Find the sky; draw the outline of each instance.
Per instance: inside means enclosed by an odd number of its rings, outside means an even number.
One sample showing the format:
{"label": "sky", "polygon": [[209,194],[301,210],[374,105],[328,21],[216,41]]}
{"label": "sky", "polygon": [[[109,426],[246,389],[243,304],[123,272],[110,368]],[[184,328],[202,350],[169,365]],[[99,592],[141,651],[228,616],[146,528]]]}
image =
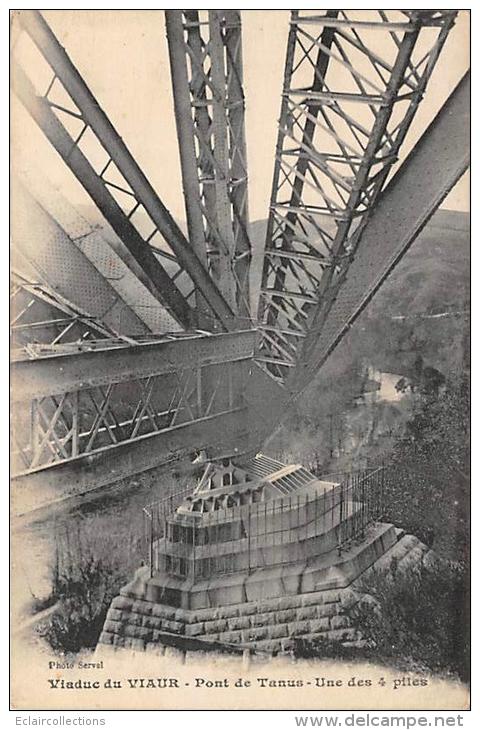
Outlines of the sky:
{"label": "sky", "polygon": [[[176,219],[185,220],[163,11],[68,11],[44,11],[45,17],[147,176]],[[244,11],[242,15],[247,149],[249,168],[249,200],[251,221],[267,217],[270,196],[289,14],[285,11]],[[403,149],[403,154],[407,153],[467,69],[469,63],[468,12],[461,11],[447,41]],[[18,102],[12,103],[13,161],[20,169],[28,171],[34,159],[35,167],[46,173],[73,203],[87,203],[89,199]],[[468,209],[468,178],[466,174],[445,201],[443,207],[464,211]],[[30,50],[24,35],[18,37],[14,28],[12,38],[16,53],[35,66],[35,59],[29,57]]]}

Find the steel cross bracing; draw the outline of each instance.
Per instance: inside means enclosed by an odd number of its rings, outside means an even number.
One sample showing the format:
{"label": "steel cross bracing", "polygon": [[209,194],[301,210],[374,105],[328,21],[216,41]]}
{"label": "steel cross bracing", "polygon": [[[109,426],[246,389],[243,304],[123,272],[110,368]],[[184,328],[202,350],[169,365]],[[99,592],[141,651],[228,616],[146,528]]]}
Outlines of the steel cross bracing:
{"label": "steel cross bracing", "polygon": [[[108,279],[99,272],[81,249],[78,241],[70,237],[59,223],[27,189],[19,180],[13,177],[11,188],[12,198],[15,202],[12,212],[12,236],[15,242],[12,258],[13,266],[28,279],[43,283],[60,296],[74,303],[80,309],[100,322],[111,331],[121,333],[130,336],[149,333],[149,329],[136,313],[119,294]],[[110,273],[114,271],[112,266]]]}
{"label": "steel cross bracing", "polygon": [[349,270],[348,278],[329,310],[320,333],[312,333],[312,343],[309,359],[297,367],[294,392],[298,394],[323,364],[415,240],[426,223],[452,188],[469,167],[470,151],[465,142],[469,136],[470,76],[468,72],[458,84],[381,195],[362,238],[362,244]]}
{"label": "steel cross bracing", "polygon": [[[35,360],[28,360],[30,353],[18,352],[12,364],[12,396],[15,403],[15,418],[13,424],[12,470],[15,482],[61,464],[73,470],[87,470],[93,458],[100,457],[108,472],[109,458],[121,462],[119,447],[143,449],[144,469],[158,464],[161,439],[176,439],[177,449],[195,451],[195,441],[189,435],[193,425],[198,444],[198,430],[204,427],[207,440],[202,449],[212,443],[212,424],[219,430],[213,450],[228,449],[231,453],[241,448],[242,411],[245,407],[239,386],[245,381],[253,352],[255,332],[237,332],[219,335],[181,334],[130,343],[110,339],[88,343],[79,348],[64,346],[39,349]],[[139,463],[130,459],[114,470],[117,479],[138,469]]]}
{"label": "steel cross bracing", "polygon": [[[10,307],[10,324],[11,354],[13,361],[24,354],[29,358],[37,358],[41,352],[70,343],[77,349],[97,339],[111,340],[119,335],[97,319],[81,311],[77,307],[44,284],[29,280],[13,270],[11,274]],[[121,342],[132,342],[127,338],[122,338]]]}
{"label": "steel cross bracing", "polygon": [[[136,336],[142,332],[169,332],[183,329],[124,263],[108,243],[108,237],[116,235],[104,228],[99,213],[92,208],[88,212],[89,218],[67,199],[61,188],[51,183],[43,171],[29,162],[29,172],[23,171],[19,179],[24,190],[34,198],[36,203],[32,207],[25,199],[20,202],[15,191],[15,175],[13,179],[12,234],[15,245],[12,251],[12,259],[16,258],[21,248],[34,265],[40,264],[45,278],[51,281],[54,288],[58,291],[65,287],[68,292],[67,296],[92,314],[98,313],[99,318],[106,324],[111,324],[120,332]],[[56,223],[57,234],[63,229],[62,235],[49,233],[46,222],[48,216]],[[112,305],[112,297],[102,296],[101,288],[108,289],[117,301]],[[104,303],[103,312],[101,306],[102,299]],[[34,260],[31,251],[35,251]]]}
{"label": "steel cross bracing", "polygon": [[280,119],[258,315],[262,338],[257,359],[272,376],[294,389],[299,387],[297,365],[304,373],[326,317],[346,277],[364,229],[395,162],[447,35],[455,20],[456,11],[355,11],[330,10],[324,16],[293,10],[290,24]]}
{"label": "steel cross bracing", "polygon": [[470,76],[468,72],[457,85],[404,161],[379,198],[363,233],[362,242],[348,272],[348,278],[329,310],[320,334],[316,336],[308,361],[298,363],[288,389],[258,367],[244,396],[248,405],[249,431],[253,455],[258,451],[258,447],[273,433],[303,390],[314,377],[402,258],[444,199],[468,168],[470,152],[467,142],[470,132]]}
{"label": "steel cross bracing", "polygon": [[165,16],[185,200],[186,214],[190,239],[222,293],[244,324],[250,319],[249,274],[251,251],[248,229],[248,199],[242,58],[241,20],[239,10],[166,10]]}
{"label": "steel cross bracing", "polygon": [[[233,397],[233,383],[239,376],[233,367],[209,366],[209,374],[216,379],[210,395],[206,398],[202,384],[202,377],[206,371],[201,366],[195,369],[179,368],[173,372],[94,387],[35,398],[31,401],[30,418],[30,428],[18,450],[14,450],[12,456],[15,465],[18,456],[28,470],[62,460],[84,455],[150,434],[160,432],[180,425],[240,409],[241,402]],[[229,390],[230,396],[225,403],[221,401],[225,388]],[[16,429],[17,434],[23,433],[21,426]]]}
{"label": "steel cross bracing", "polygon": [[36,68],[29,68],[30,78],[17,61],[12,60],[12,81],[15,92],[67,165],[90,195],[119,238],[116,252],[149,290],[184,328],[196,327],[195,299],[201,295],[207,306],[210,329],[232,329],[233,313],[180,229],[149,183],[59,42],[38,11],[23,11],[19,14],[20,24],[40,52]]}

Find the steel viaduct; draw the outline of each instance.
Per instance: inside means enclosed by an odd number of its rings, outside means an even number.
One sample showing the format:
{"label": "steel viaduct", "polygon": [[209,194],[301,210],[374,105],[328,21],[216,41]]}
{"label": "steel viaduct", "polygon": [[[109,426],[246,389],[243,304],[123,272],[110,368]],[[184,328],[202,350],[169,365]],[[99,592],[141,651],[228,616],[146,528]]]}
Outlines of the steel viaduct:
{"label": "steel viaduct", "polygon": [[14,411],[12,441],[12,493],[15,513],[32,513],[158,465],[192,461],[200,452],[210,462],[227,457],[240,464],[255,454],[305,387],[309,384],[468,166],[470,76],[462,78],[407,157],[400,152],[457,13],[451,10],[362,11],[291,11],[260,292],[255,302],[249,288],[252,247],[249,229],[247,153],[240,11],[166,10],[165,18],[187,226],[183,232],[145,175],[86,82],[40,12],[23,9],[15,18],[18,34],[35,50],[35,64],[13,50],[12,90],[111,228],[111,236],[94,226],[43,178],[36,184],[14,174],[12,188],[11,397]]}

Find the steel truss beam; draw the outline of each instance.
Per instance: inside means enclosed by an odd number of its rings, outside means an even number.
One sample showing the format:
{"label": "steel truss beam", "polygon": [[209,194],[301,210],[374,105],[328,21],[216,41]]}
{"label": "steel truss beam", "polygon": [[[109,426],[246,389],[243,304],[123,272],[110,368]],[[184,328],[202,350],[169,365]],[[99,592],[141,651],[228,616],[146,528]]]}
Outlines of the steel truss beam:
{"label": "steel truss beam", "polygon": [[239,11],[230,10],[196,11],[166,10],[165,14],[178,136],[189,233],[199,255],[207,264],[212,277],[239,317],[250,319],[249,282],[251,247],[248,231],[248,199],[242,58],[241,24]]}
{"label": "steel truss beam", "polygon": [[57,461],[48,467],[16,475],[12,479],[12,514],[29,519],[42,519],[55,513],[55,509],[63,509],[88,493],[93,497],[99,489],[104,497],[105,487],[126,478],[161,465],[169,465],[169,469],[190,463],[202,451],[207,452],[210,459],[221,459],[225,456],[243,453],[246,447],[246,431],[241,417],[242,407],[179,424],[166,430],[155,432],[112,446],[107,450],[101,449],[84,456]]}
{"label": "steel truss beam", "polygon": [[13,258],[18,260],[19,270],[29,272],[34,280],[46,283],[50,289],[74,303],[79,309],[103,324],[112,331],[132,336],[149,333],[148,328],[118,294],[107,279],[103,277],[60,225],[30,193],[18,179],[13,179],[12,196],[15,204],[12,213],[12,236]]}
{"label": "steel truss beam", "polygon": [[297,392],[305,386],[345,335],[444,199],[468,168],[470,157],[468,142],[470,131],[470,76],[468,72],[452,93],[378,200],[376,207],[363,233],[362,242],[357,254],[349,269],[347,278],[321,327],[311,329],[305,342],[305,365],[297,369],[293,392]]}
{"label": "steel truss beam", "polygon": [[[143,324],[143,331],[156,333],[177,331],[183,329],[123,262],[108,243],[108,232],[104,231],[98,223],[98,216],[89,221],[82,212],[66,198],[62,191],[57,185],[53,185],[38,166],[29,163],[28,174],[22,174],[21,179],[25,186],[39,204],[66,233],[76,247],[108,282],[117,295],[132,311]],[[62,255],[59,241],[53,239],[53,248],[57,250],[58,257],[53,255],[51,262],[48,254],[53,238],[36,235],[36,226],[32,226],[28,236],[32,243],[30,251],[40,249],[44,251],[47,273],[52,273],[56,276],[64,269],[63,276],[67,276],[69,283],[69,298],[74,299],[73,290],[80,285],[91,280],[79,274],[72,264],[78,256]],[[86,286],[90,290],[91,300],[86,299],[85,309],[92,309],[97,298],[96,288]],[[138,328],[131,328],[129,317],[125,322],[122,316],[122,322],[117,328],[124,332],[138,332]],[[14,258],[17,249],[15,244],[11,250]],[[30,212],[27,207],[25,212],[28,217]]]}
{"label": "steel truss beam", "polygon": [[[51,348],[63,346],[68,342],[77,348],[91,342],[95,339],[116,337],[116,333],[93,317],[80,310],[46,285],[33,282],[13,271],[11,278],[10,307],[11,318],[10,322],[11,354],[13,359],[38,357],[39,351],[46,347]],[[129,342],[128,338],[124,338],[122,343]]]}
{"label": "steel truss beam", "polygon": [[[22,11],[19,15],[22,26],[34,42],[51,72],[51,80],[43,94],[39,97],[22,69],[13,63],[14,89],[39,126],[90,195],[119,237],[123,245],[117,252],[155,296],[166,306],[178,322],[187,328],[195,324],[194,297],[200,293],[208,305],[212,329],[231,329],[233,314],[190,245],[142,172],[66,53],[38,11]],[[96,147],[97,159],[88,161],[93,141]],[[72,135],[68,131],[76,121],[78,131]],[[102,164],[98,164],[98,150],[103,154]]]}
{"label": "steel truss beam", "polygon": [[352,11],[329,11],[322,16],[292,11],[270,211],[267,232],[259,311],[259,326],[263,332],[257,360],[280,382],[296,383],[295,369],[310,357],[310,330],[318,334],[341,288],[378,197],[385,184],[413,118],[441,49],[455,18],[456,11],[367,11],[370,17],[360,24]]}
{"label": "steel truss beam", "polygon": [[[14,475],[32,475],[57,463],[75,460],[75,470],[79,459],[89,460],[91,456],[101,452],[107,464],[122,447],[129,447],[130,463],[133,458],[132,445],[156,434],[165,434],[181,426],[235,412],[240,422],[244,404],[240,386],[246,375],[248,363],[253,356],[255,331],[219,335],[192,335],[126,347],[115,341],[112,348],[104,341],[102,348],[91,352],[48,355],[33,361],[20,360],[12,364],[13,397],[16,402],[16,418],[13,429],[14,445],[12,454]],[[219,432],[218,443],[226,444]]]}
{"label": "steel truss beam", "polygon": [[103,340],[89,345],[92,349],[78,352],[62,346],[44,348],[41,356],[33,362],[25,357],[14,359],[11,372],[12,397],[14,401],[23,401],[88,388],[93,388],[123,382],[167,374],[179,370],[244,360],[253,357],[256,334],[252,329],[248,331],[206,336],[198,333],[193,333],[152,338],[150,341],[140,341],[128,344],[120,341]]}
{"label": "steel truss beam", "polygon": [[24,105],[62,158],[81,183],[112,227],[119,239],[117,244],[110,242],[116,253],[153,295],[183,327],[194,326],[195,314],[187,299],[173,283],[169,274],[144,240],[110,191],[108,186],[96,172],[73,138],[68,133],[56,116],[46,98],[36,95],[32,85],[21,69],[12,62],[13,88]]}
{"label": "steel truss beam", "polygon": [[245,394],[247,406],[248,432],[251,456],[258,452],[262,445],[276,430],[291,408],[294,401],[307,386],[401,259],[443,200],[469,166],[470,80],[468,73],[459,84],[403,163],[399,171],[384,190],[364,231],[361,245],[349,269],[345,284],[339,292],[320,331],[311,330],[306,349],[309,355],[302,368],[299,364],[295,371],[295,379],[283,386],[258,366],[251,368]]}

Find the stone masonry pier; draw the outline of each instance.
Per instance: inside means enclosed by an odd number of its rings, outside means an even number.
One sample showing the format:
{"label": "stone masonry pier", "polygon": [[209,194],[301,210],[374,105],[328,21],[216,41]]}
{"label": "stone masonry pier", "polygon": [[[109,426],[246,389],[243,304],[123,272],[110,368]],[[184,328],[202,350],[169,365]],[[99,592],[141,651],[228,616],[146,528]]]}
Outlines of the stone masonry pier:
{"label": "stone masonry pier", "polygon": [[[165,605],[159,598],[147,568],[140,569],[132,582],[123,588],[110,607],[100,640],[101,644],[140,650],[157,648],[167,633],[172,640],[176,635],[180,645],[183,637],[202,639],[206,644],[212,642],[212,648],[219,643],[271,654],[288,652],[295,638],[337,641],[346,646],[362,646],[362,635],[352,624],[349,612],[362,595],[361,580],[371,572],[387,570],[393,559],[398,570],[407,570],[426,557],[428,550],[418,539],[388,525],[382,525],[371,530],[368,539],[368,545],[360,549],[347,551],[339,561],[321,574],[317,582],[299,583],[284,581],[280,573],[276,577],[279,596],[262,597],[260,589],[247,600],[227,605],[218,605],[207,608],[186,609]],[[315,569],[306,574],[315,575]],[[220,589],[217,578],[216,590]]]}

